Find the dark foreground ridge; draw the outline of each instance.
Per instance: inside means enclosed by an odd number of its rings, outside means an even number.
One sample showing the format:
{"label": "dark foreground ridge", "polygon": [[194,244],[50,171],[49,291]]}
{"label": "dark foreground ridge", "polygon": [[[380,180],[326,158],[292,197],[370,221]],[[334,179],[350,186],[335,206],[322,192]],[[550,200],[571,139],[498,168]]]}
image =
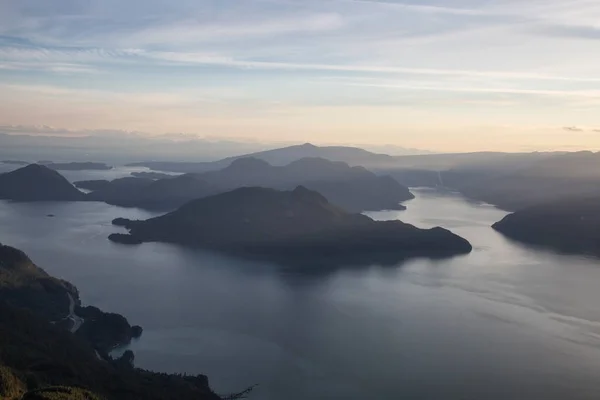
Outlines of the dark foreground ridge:
{"label": "dark foreground ridge", "polygon": [[[37,266],[22,252],[11,247],[0,245],[0,399],[15,400],[94,400],[99,399],[132,400],[220,400],[209,388],[207,376],[187,376],[156,373],[133,368],[134,354],[129,350],[118,360],[110,359],[103,350],[115,344],[112,340],[115,326],[121,330],[124,342],[142,331],[140,327],[131,327],[122,316],[104,313],[94,307],[76,308],[74,318],[69,298],[77,296],[77,290],[73,285],[50,276]],[[83,324],[77,329],[81,317],[85,318]]]}
{"label": "dark foreground ridge", "polygon": [[243,188],[190,202],[172,213],[145,221],[114,220],[115,224],[129,228],[130,234],[114,234],[109,237],[112,241],[127,244],[136,244],[146,242],[167,242],[200,247],[251,257],[265,258],[285,264],[358,264],[373,263],[392,264],[410,257],[445,257],[468,253],[473,249],[468,241],[443,228],[421,229],[399,221],[377,222],[366,216],[347,212],[329,203],[326,198],[318,193],[300,186],[292,191],[281,191],[263,188]]}
{"label": "dark foreground ridge", "polygon": [[36,164],[32,164],[8,173],[0,174],[0,199],[20,201],[79,201],[84,199],[85,195],[77,189],[65,178],[57,172],[45,166]]}
{"label": "dark foreground ridge", "polygon": [[106,354],[115,347],[129,344],[131,339],[141,334],[141,327],[132,327],[124,317],[118,314],[106,313],[94,307],[83,307],[80,302],[78,290],[75,286],[68,282],[54,278],[33,263],[22,251],[0,244],[0,295],[2,300],[15,307],[26,309],[41,318],[69,330],[88,342],[93,347],[101,353]]}
{"label": "dark foreground ridge", "polygon": [[530,207],[516,212],[493,225],[493,228],[510,238],[525,243],[549,248],[560,252],[576,254],[584,254],[600,256],[600,197],[589,197],[587,198],[566,200],[548,203]]}

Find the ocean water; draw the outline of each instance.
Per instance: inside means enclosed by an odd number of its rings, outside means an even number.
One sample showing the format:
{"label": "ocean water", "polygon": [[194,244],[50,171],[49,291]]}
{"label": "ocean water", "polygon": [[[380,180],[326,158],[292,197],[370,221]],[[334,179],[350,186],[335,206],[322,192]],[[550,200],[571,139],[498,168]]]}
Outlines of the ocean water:
{"label": "ocean water", "polygon": [[308,274],[266,263],[250,262],[217,254],[158,243],[132,247],[110,243],[106,236],[121,229],[109,224],[114,217],[147,218],[156,214],[141,210],[119,208],[100,203],[24,203],[0,202],[0,242],[21,248],[50,273],[78,285],[83,302],[125,315],[131,323],[144,326],[143,338],[131,344],[139,367],[168,372],[205,373],[218,393],[236,392],[258,383],[251,399],[272,400],[339,399],[600,399],[600,260],[561,255],[529,248],[507,240],[489,227],[506,213],[488,205],[468,201],[456,194],[418,188],[406,211],[368,213],[375,219],[399,219],[422,227],[443,226],[470,240],[475,250],[469,255],[443,260],[418,259],[392,267],[370,265]]}

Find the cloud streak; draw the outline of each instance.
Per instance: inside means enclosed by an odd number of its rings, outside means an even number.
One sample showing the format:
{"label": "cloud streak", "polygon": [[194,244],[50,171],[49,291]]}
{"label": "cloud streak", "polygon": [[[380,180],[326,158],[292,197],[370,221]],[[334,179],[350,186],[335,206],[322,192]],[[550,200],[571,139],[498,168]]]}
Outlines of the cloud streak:
{"label": "cloud streak", "polygon": [[380,0],[324,0],[340,3],[350,3],[367,5],[372,6],[381,6],[392,9],[399,10],[404,10],[429,14],[439,14],[462,15],[473,16],[492,15],[484,10],[463,8],[456,8],[433,5],[426,5],[420,4],[399,2]]}
{"label": "cloud streak", "polygon": [[217,24],[205,24],[193,19],[174,21],[164,25],[147,28],[138,31],[122,40],[127,44],[138,46],[143,45],[176,43],[180,45],[186,43],[197,43],[209,41],[225,41],[240,38],[246,39],[250,37],[266,37],[274,35],[288,35],[296,33],[317,33],[333,31],[344,26],[344,20],[338,13],[321,13],[302,17],[286,18],[274,20],[265,20],[248,23],[243,21],[233,22],[225,22]]}
{"label": "cloud streak", "polygon": [[563,130],[570,132],[582,132],[585,130],[577,127],[563,127]]}
{"label": "cloud streak", "polygon": [[529,95],[557,97],[578,97],[596,99],[600,99],[600,90],[552,90],[530,89],[524,89],[504,87],[472,87],[434,86],[387,83],[364,83],[342,82],[343,85],[389,89],[420,91],[435,91],[444,92],[467,93],[500,94]]}
{"label": "cloud streak", "polygon": [[542,34],[556,37],[569,38],[592,40],[600,40],[600,27],[596,26],[584,26],[562,25],[553,25],[543,25],[535,29]]}
{"label": "cloud streak", "polygon": [[352,72],[374,74],[396,74],[453,77],[468,77],[513,80],[556,81],[575,82],[600,82],[600,77],[565,76],[543,73],[538,73],[492,70],[474,70],[430,68],[359,64],[323,64],[277,61],[261,61],[240,59],[216,53],[206,53],[163,51],[148,51],[140,49],[120,49],[108,50],[100,48],[75,49],[69,48],[54,49],[44,48],[0,48],[0,57],[6,61],[0,63],[0,69],[17,70],[46,70],[52,72],[96,73],[100,71],[98,63],[135,63],[142,64],[151,60],[173,64],[208,66],[218,66],[243,69]]}
{"label": "cloud streak", "polygon": [[100,70],[89,65],[69,63],[48,63],[31,61],[27,62],[16,62],[8,61],[6,62],[0,62],[0,70],[27,71],[44,71],[62,74],[83,73],[83,74],[98,73],[100,72]]}
{"label": "cloud streak", "polygon": [[600,77],[595,77],[561,76],[548,74],[504,71],[494,71],[424,68],[415,68],[395,66],[362,65],[358,64],[350,65],[299,63],[268,61],[239,60],[230,57],[208,54],[197,53],[155,52],[140,52],[140,56],[179,63],[202,65],[215,65],[240,68],[299,70],[378,73],[393,74],[405,74],[435,76],[444,76],[494,78],[528,80],[545,80],[585,82],[600,82]]}

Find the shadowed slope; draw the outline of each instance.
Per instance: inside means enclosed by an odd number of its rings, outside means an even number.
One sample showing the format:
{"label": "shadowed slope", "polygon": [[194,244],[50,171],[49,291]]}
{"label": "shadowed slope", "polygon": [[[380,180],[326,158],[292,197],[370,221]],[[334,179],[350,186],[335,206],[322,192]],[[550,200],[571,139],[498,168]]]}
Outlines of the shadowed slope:
{"label": "shadowed slope", "polygon": [[85,199],[85,195],[78,190],[65,178],[57,172],[47,167],[36,164],[32,164],[8,173],[0,174],[0,199],[14,200],[19,201],[77,201]]}
{"label": "shadowed slope", "polygon": [[591,198],[573,199],[546,203],[526,208],[507,216],[502,220],[493,225],[494,229],[513,239],[526,243],[550,248],[559,251],[569,253],[590,254],[600,256],[600,197],[589,197]]}

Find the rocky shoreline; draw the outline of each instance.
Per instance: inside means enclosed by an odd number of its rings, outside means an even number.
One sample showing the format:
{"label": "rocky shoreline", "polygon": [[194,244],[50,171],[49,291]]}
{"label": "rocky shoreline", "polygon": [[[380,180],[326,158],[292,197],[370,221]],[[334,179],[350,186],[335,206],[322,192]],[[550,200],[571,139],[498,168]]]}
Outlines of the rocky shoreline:
{"label": "rocky shoreline", "polygon": [[104,399],[127,400],[134,399],[157,400],[169,399],[188,400],[222,400],[209,387],[208,379],[205,375],[187,376],[151,372],[135,368],[134,364],[135,354],[129,350],[116,360],[108,354],[115,348],[129,344],[133,338],[139,337],[143,330],[140,326],[132,325],[122,315],[104,312],[94,306],[82,306],[77,288],[69,282],[54,278],[33,263],[25,253],[12,247],[0,244],[0,399]]}
{"label": "rocky shoreline", "polygon": [[25,253],[11,247],[0,244],[0,294],[4,300],[13,305],[29,310],[49,322],[70,331],[90,344],[95,350],[106,354],[113,348],[129,344],[133,338],[139,337],[142,332],[141,326],[132,326],[123,315],[107,313],[95,307],[82,305],[77,288],[69,282],[52,277],[33,263]]}

